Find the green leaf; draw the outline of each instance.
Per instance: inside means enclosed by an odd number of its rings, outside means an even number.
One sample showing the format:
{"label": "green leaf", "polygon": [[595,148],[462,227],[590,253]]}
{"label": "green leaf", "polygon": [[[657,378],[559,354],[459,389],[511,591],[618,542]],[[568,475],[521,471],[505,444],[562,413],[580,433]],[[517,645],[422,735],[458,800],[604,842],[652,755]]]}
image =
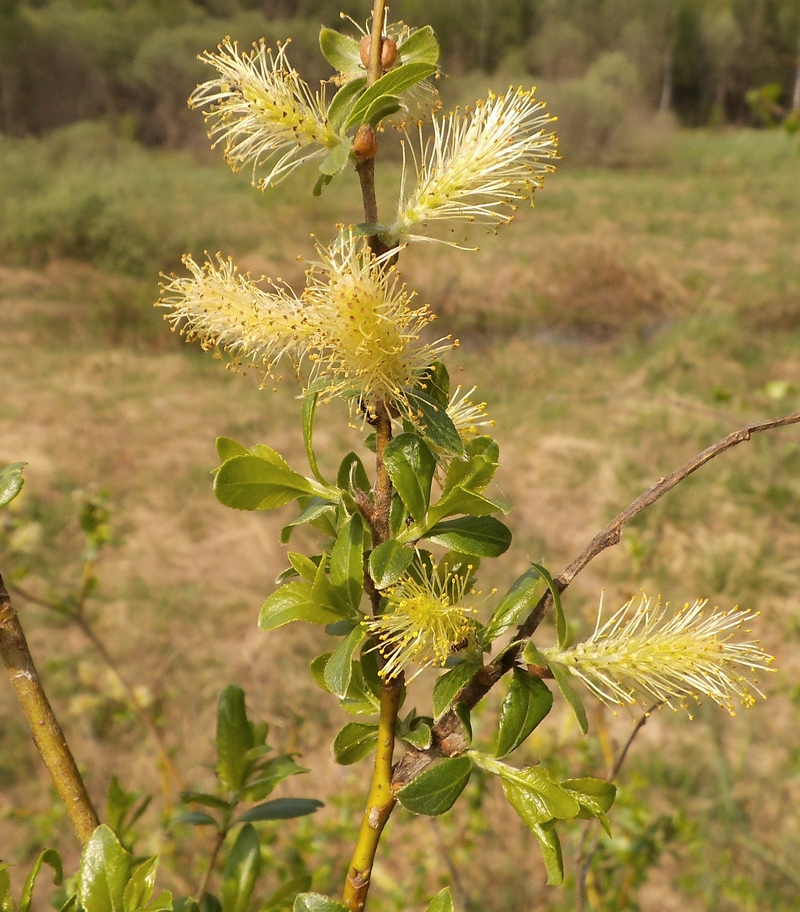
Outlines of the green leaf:
{"label": "green leaf", "polygon": [[220,460],[224,462],[236,456],[247,455],[249,451],[245,446],[227,437],[217,437],[215,443],[217,454]]}
{"label": "green leaf", "polygon": [[449,887],[444,887],[431,901],[426,912],[453,912],[453,903]]}
{"label": "green leaf", "polygon": [[327,114],[330,123],[337,132],[342,132],[345,124],[358,98],[363,92],[366,87],[366,77],[361,77],[352,80],[344,85],[334,96],[329,106]]}
{"label": "green leaf", "polygon": [[[336,507],[328,501],[312,497],[295,520],[283,527],[280,538],[283,544],[287,544],[295,527],[306,523],[310,523],[325,533],[335,534],[335,527],[330,519],[336,515]],[[326,529],[320,528],[323,521],[326,521]]]}
{"label": "green leaf", "polygon": [[317,574],[311,587],[311,598],[317,605],[326,610],[337,613],[339,619],[343,618],[354,619],[358,616],[358,612],[350,604],[342,588],[335,586],[326,573],[326,567],[328,563],[327,555],[323,555],[317,570]]}
{"label": "green leaf", "polygon": [[272,459],[250,454],[235,456],[224,462],[215,476],[214,489],[216,497],[223,505],[242,510],[258,510],[273,509],[290,502],[303,494],[327,496],[328,491],[320,490],[320,486],[291,469],[285,461],[273,451]]}
{"label": "green leaf", "polygon": [[201,811],[191,810],[183,812],[176,816],[172,822],[173,825],[181,825],[202,826],[206,825],[218,827],[218,821],[210,815]]}
{"label": "green leaf", "polygon": [[323,485],[327,485],[326,481],[319,470],[313,446],[313,432],[314,418],[318,400],[318,394],[304,396],[302,406],[302,426],[304,442],[310,467],[315,478]]}
{"label": "green leaf", "polygon": [[457,486],[451,490],[430,508],[428,515],[428,523],[433,524],[438,522],[448,516],[460,514],[466,514],[478,517],[486,516],[499,511],[505,513],[510,512],[510,507],[506,504],[486,498],[482,495]]}
{"label": "green leaf", "polygon": [[369,560],[370,574],[376,589],[381,590],[387,588],[404,574],[413,560],[414,554],[412,550],[393,539],[391,539],[379,545],[371,552]]}
{"label": "green leaf", "polygon": [[123,899],[123,905],[125,912],[137,912],[147,906],[154,892],[156,875],[158,867],[158,856],[146,860],[135,869],[125,888]]}
{"label": "green leaf", "polygon": [[286,908],[289,899],[293,899],[298,892],[307,890],[311,884],[312,878],[310,874],[302,874],[287,881],[266,900],[261,912],[275,912]]}
{"label": "green leaf", "polygon": [[223,873],[220,894],[221,905],[223,912],[244,912],[247,908],[261,870],[261,860],[258,836],[252,825],[246,824],[239,832],[228,859]]}
{"label": "green leaf", "polygon": [[352,142],[348,139],[341,142],[332,149],[325,157],[319,166],[320,173],[324,175],[334,176],[339,173],[347,166],[352,148]]}
{"label": "green leaf", "polygon": [[235,823],[290,819],[308,815],[322,807],[323,803],[315,799],[301,798],[279,798],[258,805],[250,809],[236,818]]}
{"label": "green leaf", "polygon": [[382,119],[395,113],[402,108],[402,103],[399,97],[395,95],[388,94],[374,100],[365,111],[363,115],[363,122],[376,127]]}
{"label": "green leaf", "polygon": [[354,494],[357,489],[368,494],[372,488],[362,461],[356,453],[351,451],[343,459],[340,465],[337,476],[337,486]]}
{"label": "green leaf", "polygon": [[393,484],[409,512],[417,523],[424,523],[430,501],[431,484],[436,467],[436,459],[422,439],[414,434],[404,433],[393,439],[384,451],[384,462]]}
{"label": "green leaf", "polygon": [[[61,859],[58,853],[52,849],[45,849],[38,857],[34,863],[24,883],[17,912],[30,912],[33,893],[35,883],[43,865],[46,864],[52,868],[53,874],[53,881],[54,885],[60,885],[63,879],[63,869]],[[3,907],[2,890],[0,887],[0,911]]]}
{"label": "green leaf", "polygon": [[312,583],[316,577],[318,566],[312,559],[298,552],[287,552],[287,556],[294,571],[307,582]]}
{"label": "green leaf", "polygon": [[482,517],[463,517],[438,523],[422,536],[431,542],[462,553],[482,557],[496,557],[504,553],[510,545],[512,537],[510,530],[502,522],[491,516]]}
{"label": "green leaf", "polygon": [[506,798],[529,828],[556,819],[572,819],[579,815],[580,807],[579,801],[553,780],[548,771],[541,767],[527,767],[523,769],[517,769],[506,764],[479,754],[472,754],[476,763],[487,771],[500,777]]}
{"label": "green leaf", "polygon": [[531,562],[534,569],[537,570],[546,583],[553,597],[556,620],[557,642],[558,649],[563,649],[567,643],[567,636],[568,632],[567,625],[561,601],[561,590],[545,567],[541,565]]}
{"label": "green leaf", "polygon": [[222,908],[220,903],[216,896],[208,892],[204,892],[200,900],[199,908],[199,912],[222,912]]}
{"label": "green leaf", "polygon": [[[341,705],[344,710],[353,715],[374,715],[380,711],[380,703],[379,698],[370,686],[362,669],[362,663],[366,663],[369,656],[362,655],[361,662],[357,661],[352,662],[351,679],[350,684]],[[325,677],[325,670],[330,659],[331,654],[325,654],[316,658],[311,664],[310,668],[312,676],[317,684],[325,691],[330,692]]]}
{"label": "green leaf", "polygon": [[184,896],[176,898],[173,904],[173,912],[200,912],[200,908],[197,902],[193,897]]}
{"label": "green leaf", "polygon": [[258,777],[249,781],[241,794],[244,801],[261,801],[267,797],[280,782],[291,776],[308,772],[307,769],[296,764],[290,755],[281,755],[267,761],[258,769]]}
{"label": "green leaf", "polygon": [[520,746],[547,715],[552,707],[553,695],[541,679],[520,668],[514,667],[510,687],[502,706],[496,752],[496,756],[501,757],[510,753]]}
{"label": "green leaf", "polygon": [[83,850],[79,874],[78,897],[84,912],[123,912],[123,899],[125,888],[130,878],[132,865],[132,856],[122,847],[109,827],[101,825],[93,833]]}
{"label": "green leaf", "polygon": [[366,628],[358,623],[332,654],[325,667],[324,676],[327,689],[336,696],[344,698],[347,694],[352,676],[353,662],[353,657],[357,648],[367,635]]}
{"label": "green leaf", "polygon": [[532,568],[525,573],[516,580],[498,605],[489,621],[480,634],[482,645],[486,646],[505,633],[516,624],[521,615],[534,604],[534,595],[540,576],[537,570]]}
{"label": "green leaf", "polygon": [[469,440],[465,444],[466,460],[455,460],[451,462],[446,473],[443,491],[443,496],[456,487],[460,487],[475,493],[480,493],[489,485],[499,467],[499,447],[496,441],[486,435]]}
{"label": "green leaf", "polygon": [[228,810],[231,806],[230,802],[215,795],[196,791],[181,791],[179,794],[180,799],[186,804],[198,804],[217,809]]}
{"label": "green leaf", "polygon": [[407,40],[398,46],[398,59],[401,63],[414,62],[421,62],[433,65],[437,64],[440,52],[440,47],[431,26],[426,26],[411,33]]}
{"label": "green leaf", "polygon": [[351,765],[368,756],[375,748],[377,742],[378,724],[347,723],[336,736],[333,745],[333,751],[336,762],[341,765]]}
{"label": "green leaf", "polygon": [[22,475],[22,469],[28,464],[25,462],[17,462],[6,467],[0,470],[0,508],[11,502],[19,493],[23,486],[24,482]]}
{"label": "green leaf", "polygon": [[555,829],[554,821],[529,827],[537,839],[545,864],[548,885],[556,886],[562,884],[564,874],[562,853],[559,839]]}
{"label": "green leaf", "polygon": [[420,750],[428,748],[431,743],[432,733],[431,726],[426,722],[422,721],[418,721],[413,727],[398,732],[398,735],[403,742],[407,743]]}
{"label": "green leaf", "polygon": [[467,785],[472,771],[472,762],[469,757],[463,756],[444,760],[433,767],[426,770],[397,792],[397,798],[404,807],[413,813],[431,816],[437,816],[449,810]]}
{"label": "green leaf", "polygon": [[228,685],[221,694],[218,703],[216,735],[217,762],[216,769],[218,777],[225,788],[232,792],[238,792],[244,784],[248,763],[246,753],[255,746],[253,729],[246,712],[244,689],[234,685]]}
{"label": "green leaf", "polygon": [[301,620],[316,624],[327,624],[340,619],[342,615],[328,605],[322,606],[313,596],[311,583],[298,581],[285,584],[271,595],[263,605],[259,619],[259,627],[264,630],[272,630],[291,622]]}
{"label": "green leaf", "polygon": [[549,666],[554,676],[556,683],[573,711],[581,730],[584,735],[588,733],[588,720],[583,703],[572,684],[571,678],[571,674],[567,669],[553,661]]}
{"label": "green leaf", "polygon": [[354,609],[358,609],[363,591],[364,579],[364,523],[360,514],[356,513],[350,517],[340,530],[331,553],[330,566],[331,583],[338,589],[349,606]]}
{"label": "green leaf", "polygon": [[330,184],[333,179],[333,175],[321,174],[314,186],[312,192],[313,196],[319,197],[327,186]]}
{"label": "green leaf", "polygon": [[359,42],[352,38],[332,29],[324,27],[320,30],[319,41],[320,49],[327,62],[341,73],[350,74],[358,72],[363,69],[361,63]]}
{"label": "green leaf", "polygon": [[434,717],[438,719],[450,706],[455,698],[464,686],[468,683],[481,667],[479,663],[462,662],[440,676],[436,681],[433,688],[433,705]]}
{"label": "green leaf", "polygon": [[10,880],[10,876],[8,872],[8,865],[4,864],[0,862],[0,912],[14,912],[14,904],[10,892],[11,887]]}
{"label": "green leaf", "polygon": [[438,402],[432,397],[420,391],[415,391],[409,394],[409,400],[416,413],[415,423],[427,441],[447,455],[462,458],[465,454],[464,444],[455,426],[446,411],[446,407]]}
{"label": "green leaf", "polygon": [[293,908],[293,912],[348,912],[347,908],[341,904],[323,895],[314,893],[302,893],[297,896]]}
{"label": "green leaf", "polygon": [[607,834],[611,837],[611,828],[606,814],[613,804],[616,797],[616,786],[612,783],[602,779],[587,777],[566,780],[561,783],[562,787],[576,798],[581,806],[581,810],[578,816],[585,819],[596,818],[601,824]]}
{"label": "green leaf", "polygon": [[414,62],[398,66],[380,78],[362,94],[354,106],[345,124],[345,130],[365,122],[365,114],[375,102],[383,96],[398,94],[431,75],[436,71],[436,65],[419,62]]}

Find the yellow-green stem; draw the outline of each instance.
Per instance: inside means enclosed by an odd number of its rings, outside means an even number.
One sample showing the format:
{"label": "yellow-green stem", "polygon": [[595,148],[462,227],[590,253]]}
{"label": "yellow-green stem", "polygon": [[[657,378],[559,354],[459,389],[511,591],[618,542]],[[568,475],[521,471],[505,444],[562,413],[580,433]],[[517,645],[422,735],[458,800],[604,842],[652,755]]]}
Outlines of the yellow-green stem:
{"label": "yellow-green stem", "polygon": [[396,802],[392,787],[392,763],[396,723],[402,689],[402,677],[384,683],[381,688],[380,705],[380,714],[375,762],[368,800],[344,889],[343,902],[350,912],[363,912],[369,887],[375,856],[382,832],[390,816]]}
{"label": "yellow-green stem", "polygon": [[79,841],[84,846],[98,825],[99,821],[62,730],[54,714],[35,668],[23,630],[16,612],[12,607],[8,593],[0,576],[0,654],[28,721],[36,746],[60,796]]}

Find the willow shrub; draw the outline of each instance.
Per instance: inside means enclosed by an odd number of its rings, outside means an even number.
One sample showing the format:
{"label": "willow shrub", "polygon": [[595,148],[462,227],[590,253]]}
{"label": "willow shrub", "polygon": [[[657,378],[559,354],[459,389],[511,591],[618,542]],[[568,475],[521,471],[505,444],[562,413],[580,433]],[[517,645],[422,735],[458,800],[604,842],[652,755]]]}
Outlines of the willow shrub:
{"label": "willow shrub", "polygon": [[[241,48],[229,39],[201,58],[216,74],[192,92],[190,106],[204,109],[211,135],[234,170],[252,167],[254,183],[263,191],[297,168],[308,170],[315,195],[353,165],[360,176],[365,221],[335,229],[328,244],[318,243],[301,290],[267,278],[256,283],[222,255],[199,262],[186,255],[187,274],[166,279],[160,302],[172,327],[209,350],[228,354],[230,367],[294,374],[301,390],[300,426],[310,474],[293,467],[270,444],[219,438],[214,490],[220,502],[236,510],[271,510],[295,503],[298,512],[280,534],[285,545],[299,526],[311,527],[321,540],[311,554],[288,550],[289,565],[262,608],[258,624],[266,632],[290,623],[318,624],[331,638],[331,648],[312,662],[310,672],[321,689],[337,697],[348,720],[332,742],[339,764],[362,764],[366,806],[340,901],[309,891],[308,877],[288,882],[261,907],[309,912],[360,912],[365,906],[380,835],[398,803],[416,815],[438,816],[450,810],[477,769],[500,780],[505,797],[539,842],[550,885],[564,879],[559,831],[577,818],[593,819],[608,832],[616,786],[601,778],[562,778],[542,766],[515,767],[513,754],[547,718],[556,697],[567,700],[584,732],[589,728],[580,688],[607,704],[682,707],[706,696],[731,712],[762,695],[755,677],[772,662],[754,641],[734,639],[749,611],[710,609],[702,599],[675,613],[643,597],[598,617],[596,629],[585,642],[571,644],[560,594],[595,555],[618,540],[622,525],[710,458],[759,430],[800,420],[797,414],[732,434],[646,493],[627,509],[557,578],[535,563],[500,596],[477,592],[481,563],[504,555],[513,538],[502,518],[510,509],[490,487],[501,458],[490,420],[473,389],[452,388],[445,360],[456,342],[429,333],[434,314],[402,283],[396,265],[421,242],[465,246],[476,225],[502,230],[555,169],[558,156],[553,120],[531,90],[513,88],[450,114],[440,115],[434,83],[440,50],[432,29],[386,24],[383,3],[376,0],[369,29],[354,36],[323,27],[319,46],[336,73],[333,93],[312,90],[291,65],[291,46]],[[231,686],[221,696],[217,724],[217,792],[185,792],[183,821],[216,833],[196,896],[179,898],[155,891],[156,859],[134,859],[123,843],[135,806],[120,792],[105,825],[100,822],[55,739],[39,744],[85,849],[78,878],[63,908],[99,912],[174,909],[237,912],[253,907],[262,861],[258,823],[312,813],[317,801],[269,797],[285,778],[302,771],[290,756],[270,756],[267,728],[248,719],[243,691]],[[350,422],[364,431],[363,450],[344,454],[335,479],[321,472],[315,450],[315,413],[333,398],[348,402]],[[374,189],[375,159],[396,126],[405,131],[404,165],[396,210],[379,218]],[[495,685],[505,689],[497,732],[473,744],[470,713]],[[408,684],[426,667],[439,670],[422,710],[406,705]],[[33,725],[40,709],[34,672],[12,675]],[[33,880],[45,862],[60,876],[60,860],[48,850],[39,857],[16,908],[28,912]],[[20,669],[25,637],[4,626],[4,658]],[[5,501],[21,486],[20,464],[7,468],[1,482]],[[547,611],[554,613],[556,642],[533,641]],[[448,888],[432,899],[428,912],[453,909]],[[0,907],[12,910],[7,873],[0,868]],[[13,613],[5,596],[4,618],[11,624]]]}

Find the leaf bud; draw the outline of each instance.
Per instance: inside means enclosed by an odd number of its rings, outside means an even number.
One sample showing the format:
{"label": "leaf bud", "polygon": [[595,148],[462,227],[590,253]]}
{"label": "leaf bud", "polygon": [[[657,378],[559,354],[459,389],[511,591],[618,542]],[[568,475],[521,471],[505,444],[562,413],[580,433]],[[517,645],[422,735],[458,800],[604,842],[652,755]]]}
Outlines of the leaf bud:
{"label": "leaf bud", "polygon": [[[386,71],[396,64],[397,56],[397,44],[392,38],[382,38],[381,53],[381,67],[383,71]],[[365,68],[369,67],[371,44],[371,35],[366,35],[361,39],[360,46],[360,58],[362,63]]]}
{"label": "leaf bud", "polygon": [[353,151],[358,159],[365,160],[374,158],[377,152],[378,146],[377,134],[374,128],[368,124],[362,124],[359,129],[355,137],[353,145]]}

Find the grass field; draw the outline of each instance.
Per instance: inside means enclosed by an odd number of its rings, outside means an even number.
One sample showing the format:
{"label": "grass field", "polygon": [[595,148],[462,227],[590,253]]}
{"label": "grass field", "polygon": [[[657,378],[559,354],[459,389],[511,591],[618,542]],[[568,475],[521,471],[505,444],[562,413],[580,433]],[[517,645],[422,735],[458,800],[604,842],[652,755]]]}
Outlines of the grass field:
{"label": "grass field", "polygon": [[[99,561],[100,587],[92,602],[97,628],[124,671],[150,701],[185,781],[207,783],[216,695],[230,681],[246,687],[253,717],[270,719],[277,746],[299,752],[312,774],[289,781],[283,793],[320,797],[327,806],[314,820],[292,824],[273,844],[276,877],[297,869],[300,849],[315,872],[315,889],[337,890],[360,811],[363,767],[336,768],[328,750],[340,720],[334,700],[318,692],[303,670],[323,644],[315,630],[290,627],[268,635],[256,629],[257,611],[286,562],[276,535],[288,516],[237,514],[218,505],[210,491],[216,435],[271,444],[300,468],[305,463],[292,382],[259,391],[257,376],[241,377],[172,336],[154,309],[158,270],[176,270],[181,252],[221,251],[251,271],[296,280],[313,251],[310,233],[326,241],[335,222],[359,221],[356,181],[350,176],[313,202],[306,173],[263,197],[212,159],[143,152],[96,125],[78,125],[41,142],[0,140],[0,337],[4,390],[0,403],[0,462],[28,461],[24,494],[4,515],[2,572],[34,594],[69,593],[79,577],[81,540],[75,511],[82,492],[108,492],[114,540]],[[460,337],[450,374],[487,400],[503,456],[497,492],[516,507],[509,518],[516,540],[481,583],[503,589],[534,558],[558,572],[608,520],[653,482],[729,431],[800,407],[800,155],[779,132],[680,133],[657,169],[598,170],[563,167],[500,238],[478,236],[478,255],[430,245],[403,253],[403,277],[440,316],[436,329]],[[761,611],[753,633],[777,658],[777,672],[761,682],[770,699],[732,719],[714,707],[701,706],[694,721],[662,711],[647,723],[622,774],[614,840],[601,842],[594,881],[597,910],[795,910],[800,880],[794,860],[800,847],[800,659],[800,430],[764,434],[720,457],[639,518],[571,587],[564,603],[578,633],[592,625],[602,588],[611,607],[642,591],[681,604],[699,597]],[[477,783],[452,820],[393,819],[374,883],[376,910],[415,910],[437,884],[454,881],[457,901],[467,909],[507,912],[574,909],[571,891],[546,888],[535,842],[491,783]],[[42,608],[17,598],[40,668],[98,802],[115,771],[127,788],[159,793],[154,746],[81,634]],[[74,862],[69,835],[41,776],[10,688],[0,688],[0,858],[21,864],[39,839],[57,843]],[[597,709],[586,743],[561,705],[525,748],[526,756],[575,775],[600,775],[631,729],[631,718]],[[320,415],[318,450],[327,471],[363,437],[334,405]],[[176,846],[156,835],[140,851],[164,851],[165,880],[178,889],[198,876],[188,859],[195,836],[181,833]],[[380,203],[389,208],[398,169],[390,164],[381,174]],[[563,827],[565,852],[575,851],[583,828]],[[156,833],[161,803],[148,814]],[[494,696],[481,713],[497,712]]]}

